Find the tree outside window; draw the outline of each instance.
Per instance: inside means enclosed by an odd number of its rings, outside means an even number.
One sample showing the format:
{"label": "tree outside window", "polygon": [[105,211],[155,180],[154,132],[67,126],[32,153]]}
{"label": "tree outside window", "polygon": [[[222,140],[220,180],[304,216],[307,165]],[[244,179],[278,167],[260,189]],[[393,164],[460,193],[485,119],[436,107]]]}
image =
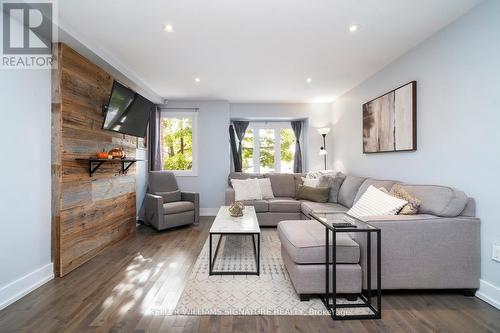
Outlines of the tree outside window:
{"label": "tree outside window", "polygon": [[167,112],[162,116],[161,123],[161,134],[162,164],[163,170],[175,171],[179,175],[188,175],[195,172],[195,151],[196,147],[194,138],[196,129],[195,122],[196,117],[192,115],[172,114]]}

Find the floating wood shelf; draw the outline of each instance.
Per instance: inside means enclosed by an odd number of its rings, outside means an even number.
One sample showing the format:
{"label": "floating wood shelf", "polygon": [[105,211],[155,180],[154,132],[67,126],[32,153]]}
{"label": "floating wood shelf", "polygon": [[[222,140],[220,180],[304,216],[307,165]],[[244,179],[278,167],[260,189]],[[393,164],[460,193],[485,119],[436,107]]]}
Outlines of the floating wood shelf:
{"label": "floating wood shelf", "polygon": [[83,161],[88,163],[88,167],[89,177],[92,177],[95,172],[102,164],[107,163],[121,163],[121,172],[122,174],[126,174],[128,170],[135,162],[139,161],[143,161],[144,160],[132,159],[106,159],[91,158],[87,159],[75,159],[78,161]]}

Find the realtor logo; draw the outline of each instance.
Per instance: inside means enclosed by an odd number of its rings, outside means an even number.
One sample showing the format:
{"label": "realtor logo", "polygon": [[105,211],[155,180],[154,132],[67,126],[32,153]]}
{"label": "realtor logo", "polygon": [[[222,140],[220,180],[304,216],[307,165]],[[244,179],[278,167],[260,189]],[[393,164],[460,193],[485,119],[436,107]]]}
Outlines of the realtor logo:
{"label": "realtor logo", "polygon": [[55,16],[54,5],[54,1],[34,1],[30,2],[8,1],[1,1],[2,15],[2,21],[1,25],[2,31],[2,55],[1,68],[51,68],[52,62],[52,43],[57,32],[54,23]]}

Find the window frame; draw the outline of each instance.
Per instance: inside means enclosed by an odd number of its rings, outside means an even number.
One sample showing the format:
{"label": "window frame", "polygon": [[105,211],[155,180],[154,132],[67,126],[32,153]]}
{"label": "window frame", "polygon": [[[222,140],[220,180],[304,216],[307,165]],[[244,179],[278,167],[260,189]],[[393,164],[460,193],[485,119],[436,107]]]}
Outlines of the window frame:
{"label": "window frame", "polygon": [[[281,134],[280,136],[281,129],[291,129],[293,130],[290,122],[277,121],[275,122],[264,122],[254,121],[249,123],[247,130],[252,130],[254,139],[253,144],[253,163],[254,167],[253,173],[261,173],[260,158],[260,138],[259,129],[274,129],[274,170],[273,172],[282,173],[281,168]],[[303,147],[303,139],[304,135],[302,133],[299,139],[300,146]]]}
{"label": "window frame", "polygon": [[[160,122],[166,118],[192,118],[192,170],[171,170],[163,169],[163,153],[162,156],[162,171],[169,171],[174,173],[174,175],[181,177],[194,177],[198,176],[198,112],[194,111],[180,111],[160,110]],[[160,139],[163,145],[163,131]]]}

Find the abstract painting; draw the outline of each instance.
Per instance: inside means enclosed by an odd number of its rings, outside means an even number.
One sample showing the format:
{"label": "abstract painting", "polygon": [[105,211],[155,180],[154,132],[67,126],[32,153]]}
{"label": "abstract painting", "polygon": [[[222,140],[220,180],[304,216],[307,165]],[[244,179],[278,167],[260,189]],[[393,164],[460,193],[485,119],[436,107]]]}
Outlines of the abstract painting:
{"label": "abstract painting", "polygon": [[412,81],[363,105],[363,153],[391,152],[402,151],[412,151],[416,150],[416,81]]}

